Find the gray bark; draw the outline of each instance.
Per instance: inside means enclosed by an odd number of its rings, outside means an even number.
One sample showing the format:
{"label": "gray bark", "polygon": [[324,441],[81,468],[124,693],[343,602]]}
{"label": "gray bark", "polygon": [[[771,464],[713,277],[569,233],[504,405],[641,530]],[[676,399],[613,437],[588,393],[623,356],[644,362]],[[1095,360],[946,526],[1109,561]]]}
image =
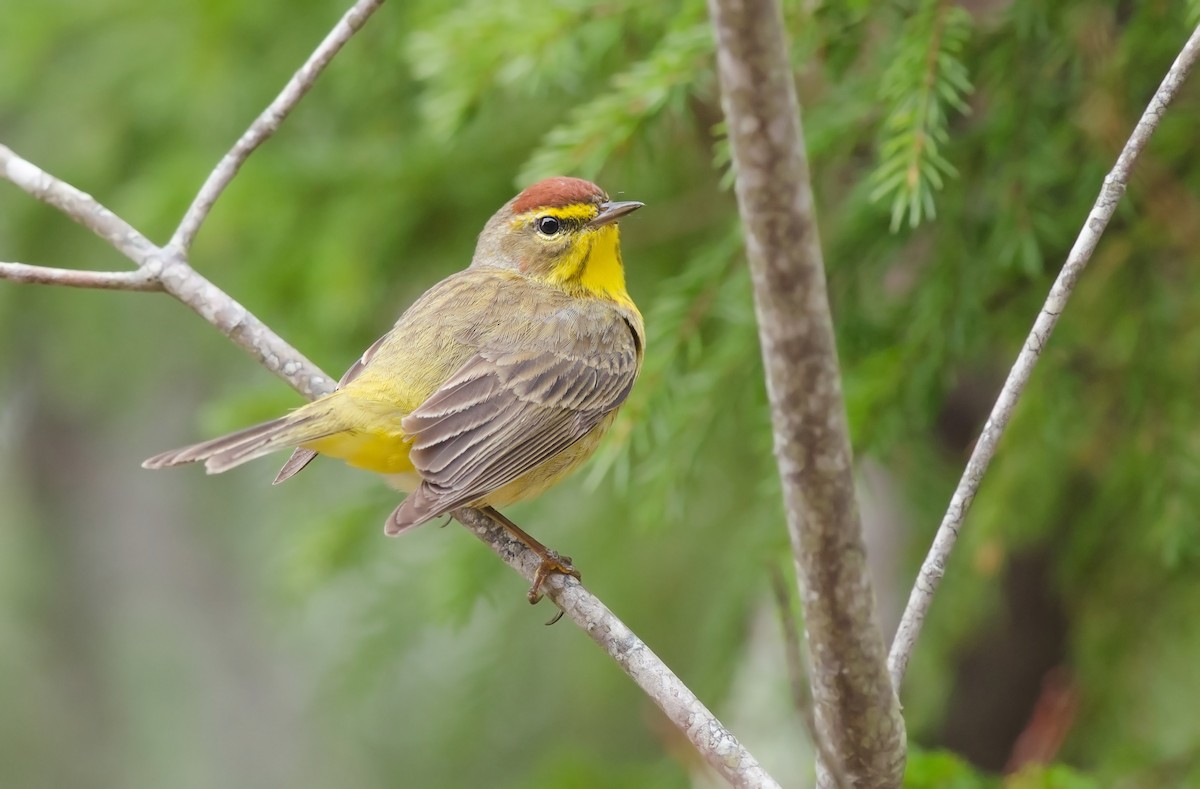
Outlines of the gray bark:
{"label": "gray bark", "polygon": [[822,783],[842,782],[857,786],[899,786],[903,774],[906,748],[904,724],[886,668],[884,643],[876,619],[855,492],[852,459],[837,357],[798,108],[779,6],[774,0],[708,0],[717,44],[717,65],[736,174],[736,191],[746,240],[775,435],[774,445],[803,602],[817,733],[839,764],[824,764]]}

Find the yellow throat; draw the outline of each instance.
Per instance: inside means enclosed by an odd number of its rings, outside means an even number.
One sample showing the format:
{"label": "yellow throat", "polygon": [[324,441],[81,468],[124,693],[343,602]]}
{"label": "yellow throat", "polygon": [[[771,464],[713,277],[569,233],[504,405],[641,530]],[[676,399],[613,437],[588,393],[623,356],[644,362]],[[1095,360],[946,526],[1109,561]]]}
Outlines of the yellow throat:
{"label": "yellow throat", "polygon": [[619,243],[619,230],[614,224],[596,229],[581,239],[574,245],[566,259],[552,270],[549,281],[573,295],[601,298],[617,302],[630,309],[636,309],[627,291]]}

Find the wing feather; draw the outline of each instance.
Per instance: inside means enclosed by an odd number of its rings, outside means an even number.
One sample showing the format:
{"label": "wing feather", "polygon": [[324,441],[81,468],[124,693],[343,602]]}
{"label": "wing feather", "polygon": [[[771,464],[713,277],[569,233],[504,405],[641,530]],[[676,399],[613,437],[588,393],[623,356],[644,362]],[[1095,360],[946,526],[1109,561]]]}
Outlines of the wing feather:
{"label": "wing feather", "polygon": [[418,493],[407,498],[388,523],[391,533],[417,524],[484,497],[524,475],[580,440],[625,400],[637,376],[641,360],[641,341],[631,325],[600,306],[581,314],[575,307],[550,315],[536,338],[520,337],[520,348],[512,338],[499,338],[482,347],[445,384],[402,421],[402,429],[413,441],[410,458],[423,480]]}

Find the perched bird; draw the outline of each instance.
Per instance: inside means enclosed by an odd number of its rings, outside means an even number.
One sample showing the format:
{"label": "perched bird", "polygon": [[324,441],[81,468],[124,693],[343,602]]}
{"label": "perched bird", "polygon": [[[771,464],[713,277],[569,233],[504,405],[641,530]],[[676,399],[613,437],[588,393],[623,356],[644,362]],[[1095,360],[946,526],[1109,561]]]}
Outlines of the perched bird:
{"label": "perched bird", "polygon": [[617,220],[644,205],[639,202],[613,202],[595,183],[558,176],[537,182],[506,203],[483,227],[469,268],[450,276],[426,291],[344,375],[335,391],[274,420],[148,459],[142,466],[153,469],[203,460],[209,473],[219,473],[282,448],[296,448],[275,479],[278,484],[300,471],[319,453],[380,474],[408,495],[387,520],[385,532],[391,536],[463,506],[483,509],[538,553],[544,563],[529,597],[536,600],[541,582],[550,571],[578,575],[568,561],[526,535],[494,509],[538,495],[575,470],[592,454],[634,384],[644,357],[644,320],[626,290]]}

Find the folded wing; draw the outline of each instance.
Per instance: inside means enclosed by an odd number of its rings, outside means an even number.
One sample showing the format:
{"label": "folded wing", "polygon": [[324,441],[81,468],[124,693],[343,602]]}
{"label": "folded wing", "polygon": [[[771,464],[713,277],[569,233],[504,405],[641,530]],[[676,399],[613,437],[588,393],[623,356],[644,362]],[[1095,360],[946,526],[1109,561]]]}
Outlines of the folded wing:
{"label": "folded wing", "polygon": [[614,314],[599,311],[586,317],[572,311],[550,317],[536,337],[524,337],[517,341],[496,341],[480,349],[446,383],[401,422],[404,431],[413,441],[410,457],[424,481],[389,518],[387,532],[395,533],[482,498],[526,474],[580,440],[626,399],[640,369],[641,343],[631,324]]}

